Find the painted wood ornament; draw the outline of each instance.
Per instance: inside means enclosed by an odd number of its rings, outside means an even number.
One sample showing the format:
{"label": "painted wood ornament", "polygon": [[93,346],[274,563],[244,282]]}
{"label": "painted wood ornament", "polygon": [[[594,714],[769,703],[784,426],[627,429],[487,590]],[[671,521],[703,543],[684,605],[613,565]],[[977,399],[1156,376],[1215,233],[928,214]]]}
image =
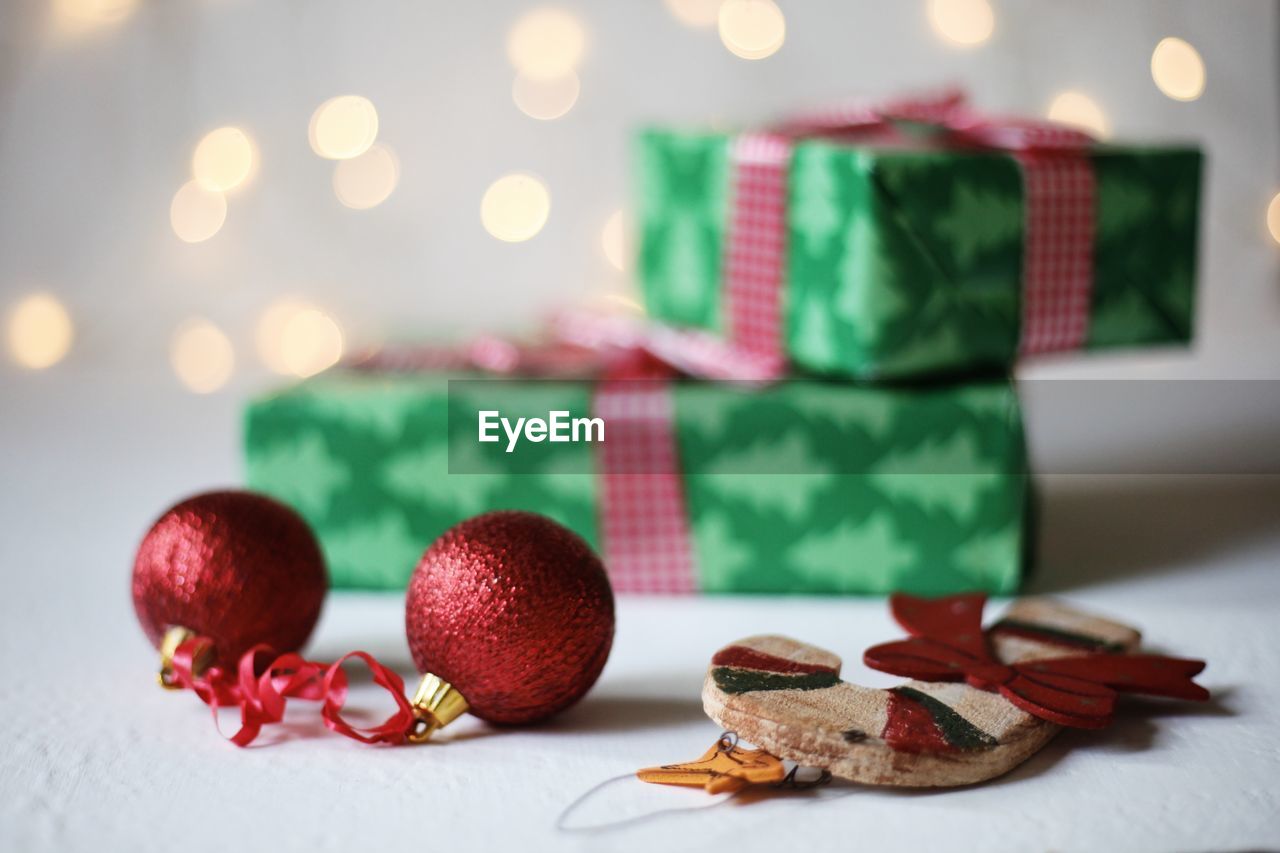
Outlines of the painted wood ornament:
{"label": "painted wood ornament", "polygon": [[865,688],[839,679],[841,659],[826,650],[783,636],[752,636],[720,649],[712,659],[703,687],[703,707],[713,720],[769,754],[864,784],[930,787],[965,785],[1001,776],[1030,757],[1064,727],[1101,728],[1109,724],[1118,692],[1206,701],[1209,692],[1192,681],[1205,662],[1137,653],[1140,637],[1135,629],[1040,599],[1021,599],[985,631],[980,624],[985,595],[970,594],[930,600],[903,595],[890,597],[891,612],[911,637],[873,647],[863,655],[867,666],[914,680],[890,689]]}

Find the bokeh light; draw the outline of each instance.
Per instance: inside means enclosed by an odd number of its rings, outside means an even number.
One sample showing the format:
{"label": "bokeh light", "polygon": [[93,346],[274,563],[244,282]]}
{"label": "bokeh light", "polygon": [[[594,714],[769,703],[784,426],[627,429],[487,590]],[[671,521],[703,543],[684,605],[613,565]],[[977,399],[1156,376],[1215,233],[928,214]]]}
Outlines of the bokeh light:
{"label": "bokeh light", "polygon": [[718,12],[718,30],[722,42],[729,51],[740,58],[754,60],[766,58],[777,52],[783,46],[786,31],[785,18],[781,10],[773,0],[724,0]]}
{"label": "bokeh light", "polygon": [[625,271],[628,265],[629,253],[625,218],[623,210],[618,210],[607,219],[601,233],[601,243],[603,252],[610,265],[620,271]]}
{"label": "bokeh light", "polygon": [[386,144],[376,143],[359,157],[343,160],[336,164],[333,177],[333,187],[338,200],[347,207],[360,210],[372,208],[386,200],[396,188],[399,178],[399,160]]}
{"label": "bokeh light", "polygon": [[171,203],[170,216],[172,229],[179,238],[190,243],[202,242],[214,236],[221,228],[225,221],[227,209],[225,198],[221,192],[206,189],[195,179],[183,185],[175,194]]}
{"label": "bokeh light", "polygon": [[1272,236],[1277,243],[1280,243],[1280,193],[1278,193],[1272,199],[1268,207],[1266,219],[1268,228]]}
{"label": "bokeh light", "polygon": [[1108,120],[1098,104],[1086,95],[1076,91],[1068,91],[1055,96],[1048,109],[1047,116],[1050,120],[1081,129],[1103,139],[1110,135],[1110,128]]}
{"label": "bokeh light", "polygon": [[687,26],[698,28],[703,28],[715,25],[718,20],[720,7],[723,0],[664,0],[666,6],[670,13],[679,21]]}
{"label": "bokeh light", "polygon": [[512,95],[514,103],[525,114],[538,120],[553,120],[566,114],[576,103],[580,90],[580,83],[576,74],[571,71],[561,77],[545,80],[517,74],[513,82]]}
{"label": "bokeh light", "polygon": [[582,25],[574,15],[563,9],[552,7],[542,7],[531,10],[517,20],[508,35],[506,47],[509,60],[515,69],[526,77],[537,80],[551,80],[565,76],[576,69],[585,50],[586,36]]}
{"label": "bokeh light", "polygon": [[295,314],[310,307],[307,303],[291,298],[284,298],[274,302],[266,308],[260,317],[256,327],[255,341],[259,356],[269,369],[279,374],[288,374],[289,370],[281,353],[280,340],[285,326]]}
{"label": "bokeh light", "polygon": [[492,183],[486,191],[481,202],[481,220],[484,227],[495,238],[508,242],[520,242],[530,239],[542,229],[549,215],[550,207],[550,197],[546,186],[536,177],[522,173],[513,173],[502,177]]}
{"label": "bokeh light", "polygon": [[268,367],[277,373],[304,377],[314,375],[338,362],[342,356],[344,345],[341,329],[331,316],[312,305],[296,299],[284,299],[274,303],[265,310],[259,321],[256,332],[256,342],[261,358]]}
{"label": "bokeh light", "polygon": [[198,144],[193,155],[192,166],[194,179],[205,189],[216,191],[228,191],[243,183],[252,171],[254,160],[253,146],[248,137],[241,129],[233,127],[221,127],[207,134]]}
{"label": "bokeh light", "polygon": [[47,368],[62,360],[70,349],[73,338],[73,327],[69,314],[61,303],[50,294],[36,293],[25,297],[14,307],[8,322],[8,345],[13,358],[22,366],[33,369]]}
{"label": "bokeh light", "polygon": [[378,115],[375,107],[368,99],[355,95],[345,95],[329,99],[320,105],[313,114],[309,126],[309,142],[315,153],[327,159],[346,159],[358,157],[370,148],[376,140],[379,127]]}
{"label": "bokeh light", "polygon": [[988,40],[994,31],[995,19],[994,12],[988,0],[929,0],[927,7],[928,18],[935,32],[946,41],[965,47],[978,45]]}
{"label": "bokeh light", "polygon": [[176,330],[171,343],[170,358],[173,369],[179,380],[191,391],[202,394],[210,393],[224,386],[232,375],[235,361],[233,348],[229,339],[217,326],[206,320],[197,318],[187,321]]}
{"label": "bokeh light", "polygon": [[68,33],[78,33],[97,26],[117,23],[127,18],[134,10],[138,4],[138,0],[53,0],[55,25],[61,30]]}
{"label": "bokeh light", "polygon": [[1205,85],[1205,68],[1201,56],[1191,44],[1179,38],[1167,36],[1158,43],[1151,56],[1151,73],[1156,86],[1168,97],[1181,101],[1191,101],[1200,97]]}
{"label": "bokeh light", "polygon": [[311,376],[330,367],[339,361],[343,352],[343,338],[339,326],[329,315],[315,308],[307,308],[295,314],[285,323],[280,339],[282,359],[290,372],[301,377]]}

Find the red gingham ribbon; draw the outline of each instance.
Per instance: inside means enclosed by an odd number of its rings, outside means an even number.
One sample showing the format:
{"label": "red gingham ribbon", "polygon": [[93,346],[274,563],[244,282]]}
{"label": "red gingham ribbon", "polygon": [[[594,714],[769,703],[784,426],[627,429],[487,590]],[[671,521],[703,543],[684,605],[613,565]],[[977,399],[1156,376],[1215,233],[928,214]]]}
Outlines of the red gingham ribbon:
{"label": "red gingham ribbon", "polygon": [[731,191],[731,218],[724,262],[726,282],[725,287],[728,340],[732,347],[766,361],[779,374],[785,363],[782,308],[786,229],[787,185],[791,147],[791,141],[782,135],[746,133],[737,136],[732,149],[733,176]]}
{"label": "red gingham ribbon", "polygon": [[953,90],[934,98],[896,100],[877,105],[852,100],[801,116],[780,126],[778,133],[748,133],[739,135],[732,146],[731,209],[726,247],[724,297],[730,346],[768,361],[780,373],[785,364],[783,293],[786,231],[787,173],[794,139],[818,135],[867,139],[893,135],[893,121],[923,122],[944,128],[953,142],[1010,151],[1020,164],[1024,183],[1025,241],[1020,352],[1028,354],[1079,348],[1087,338],[1092,286],[1092,253],[1095,223],[1095,182],[1092,166],[1084,155],[1094,140],[1080,131],[1043,122],[989,119],[968,111],[963,94]]}
{"label": "red gingham ribbon", "polygon": [[602,498],[601,524],[608,568],[615,590],[648,593],[688,593],[696,590],[691,536],[679,466],[674,425],[674,409],[671,385],[666,382],[622,379],[601,381],[593,400],[594,414],[609,424],[609,433],[598,454]]}
{"label": "red gingham ribbon", "polygon": [[861,135],[871,131],[892,131],[891,121],[905,121],[953,127],[961,122],[966,113],[966,98],[963,92],[953,89],[930,96],[886,100],[881,102],[873,102],[861,97],[832,103],[816,110],[796,115],[780,126],[780,131],[791,138],[851,134]]}
{"label": "red gingham ribbon", "polygon": [[1081,348],[1087,338],[1092,292],[1093,251],[1095,224],[1095,176],[1091,163],[1084,157],[1024,150],[1015,155],[1022,167],[1026,224],[1020,353],[1031,354]]}
{"label": "red gingham ribbon", "polygon": [[1093,168],[1086,155],[1094,139],[1079,130],[1047,123],[1019,121],[992,121],[975,116],[952,118],[953,133],[960,140],[1011,152],[1020,164],[1024,187],[1025,237],[1020,350],[1024,355],[1081,348],[1087,338],[1092,291],[1096,180]]}
{"label": "red gingham ribbon", "polygon": [[[705,331],[670,327],[626,317],[582,312],[569,312],[553,316],[548,326],[551,343],[524,345],[493,336],[482,336],[462,346],[385,346],[355,353],[343,362],[348,369],[395,373],[460,370],[479,370],[490,374],[544,377],[623,376],[630,377],[679,374],[712,380],[768,381],[777,377],[778,363],[768,355],[740,349]],[[648,359],[649,368],[639,368],[637,358]]]}
{"label": "red gingham ribbon", "polygon": [[777,378],[780,365],[771,354],[739,348],[708,332],[643,322],[634,318],[578,312],[570,312],[554,317],[551,324],[553,338],[560,343],[583,348],[601,361],[605,372],[611,375],[636,375],[631,367],[635,354],[642,353],[673,372],[702,379],[719,380],[768,381]]}

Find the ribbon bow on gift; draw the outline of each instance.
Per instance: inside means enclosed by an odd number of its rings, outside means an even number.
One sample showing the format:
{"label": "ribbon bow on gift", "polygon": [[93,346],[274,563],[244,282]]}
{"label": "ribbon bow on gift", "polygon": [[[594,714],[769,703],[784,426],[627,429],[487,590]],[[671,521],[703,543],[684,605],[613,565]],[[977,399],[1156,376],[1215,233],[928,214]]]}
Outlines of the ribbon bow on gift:
{"label": "ribbon bow on gift", "polygon": [[980,626],[985,594],[965,594],[930,600],[896,593],[889,601],[895,620],[912,635],[909,639],[878,645],[864,652],[864,662],[870,667],[896,675],[926,681],[964,681],[977,688],[997,692],[1024,712],[1060,725],[1082,728],[1102,728],[1110,723],[1117,691],[1202,701],[1210,698],[1207,690],[1191,680],[1206,667],[1203,661],[1153,655],[1096,653],[1007,664],[1000,662],[990,650],[988,632]]}
{"label": "ribbon bow on gift", "polygon": [[705,331],[672,327],[635,317],[583,310],[557,312],[548,319],[538,340],[522,342],[485,334],[459,346],[420,346],[377,348],[357,353],[346,361],[348,367],[367,371],[412,372],[427,370],[477,370],[497,376],[530,376],[540,378],[643,380],[686,376],[704,380],[762,382],[779,379],[778,364],[747,350],[739,349]]}
{"label": "ribbon bow on gift", "polygon": [[877,101],[855,99],[829,105],[821,109],[797,115],[777,127],[778,132],[791,137],[829,137],[873,140],[878,136],[897,137],[896,128],[903,125],[928,126],[940,133],[942,142],[1010,151],[1032,151],[1042,153],[1078,154],[1087,150],[1098,141],[1085,131],[1050,121],[990,115],[971,108],[963,91],[951,89],[933,95]]}

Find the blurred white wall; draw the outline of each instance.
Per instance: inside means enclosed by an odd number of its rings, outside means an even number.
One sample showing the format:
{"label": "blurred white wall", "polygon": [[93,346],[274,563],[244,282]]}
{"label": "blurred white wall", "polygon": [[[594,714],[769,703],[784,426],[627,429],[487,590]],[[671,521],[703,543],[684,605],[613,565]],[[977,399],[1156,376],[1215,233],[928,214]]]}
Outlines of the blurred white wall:
{"label": "blurred white wall", "polygon": [[[599,235],[608,216],[628,200],[627,132],[641,121],[754,121],[851,93],[883,94],[959,81],[986,107],[1042,114],[1057,92],[1079,89],[1100,104],[1117,138],[1200,140],[1209,153],[1198,342],[1192,352],[1054,359],[1031,374],[1280,377],[1280,246],[1268,235],[1264,211],[1280,187],[1277,38],[1280,16],[1273,1],[994,0],[995,32],[985,44],[963,49],[941,40],[928,24],[925,1],[779,0],[788,24],[785,46],[766,60],[746,61],[729,54],[712,28],[695,30],[677,21],[662,0],[558,3],[579,18],[587,34],[579,100],[567,116],[544,123],[515,108],[504,41],[514,21],[537,2],[446,3],[417,0],[141,0],[81,0],[124,6],[123,20],[68,34],[53,7],[76,0],[5,0],[0,6],[0,311],[30,291],[49,291],[65,303],[76,326],[76,342],[59,370],[126,371],[177,385],[169,366],[170,336],[187,317],[206,317],[228,333],[238,358],[226,395],[261,386],[267,374],[253,347],[254,327],[263,308],[282,295],[301,295],[330,311],[353,341],[527,327],[544,309],[625,288],[625,277],[606,262]],[[330,182],[335,164],[313,155],[306,138],[310,115],[323,100],[348,92],[369,97],[380,113],[379,140],[396,150],[402,170],[391,198],[371,210],[354,211],[337,202]],[[244,128],[256,145],[260,164],[250,182],[229,195],[226,225],[205,243],[185,244],[169,228],[169,201],[189,176],[193,148],[205,133],[224,124]],[[545,229],[527,243],[500,243],[481,228],[478,205],[489,182],[514,169],[535,172],[550,188],[552,207]],[[1148,65],[1154,45],[1173,34],[1197,47],[1208,71],[1203,97],[1188,103],[1171,100],[1154,86]],[[6,357],[0,370],[8,405],[39,379]]]}

